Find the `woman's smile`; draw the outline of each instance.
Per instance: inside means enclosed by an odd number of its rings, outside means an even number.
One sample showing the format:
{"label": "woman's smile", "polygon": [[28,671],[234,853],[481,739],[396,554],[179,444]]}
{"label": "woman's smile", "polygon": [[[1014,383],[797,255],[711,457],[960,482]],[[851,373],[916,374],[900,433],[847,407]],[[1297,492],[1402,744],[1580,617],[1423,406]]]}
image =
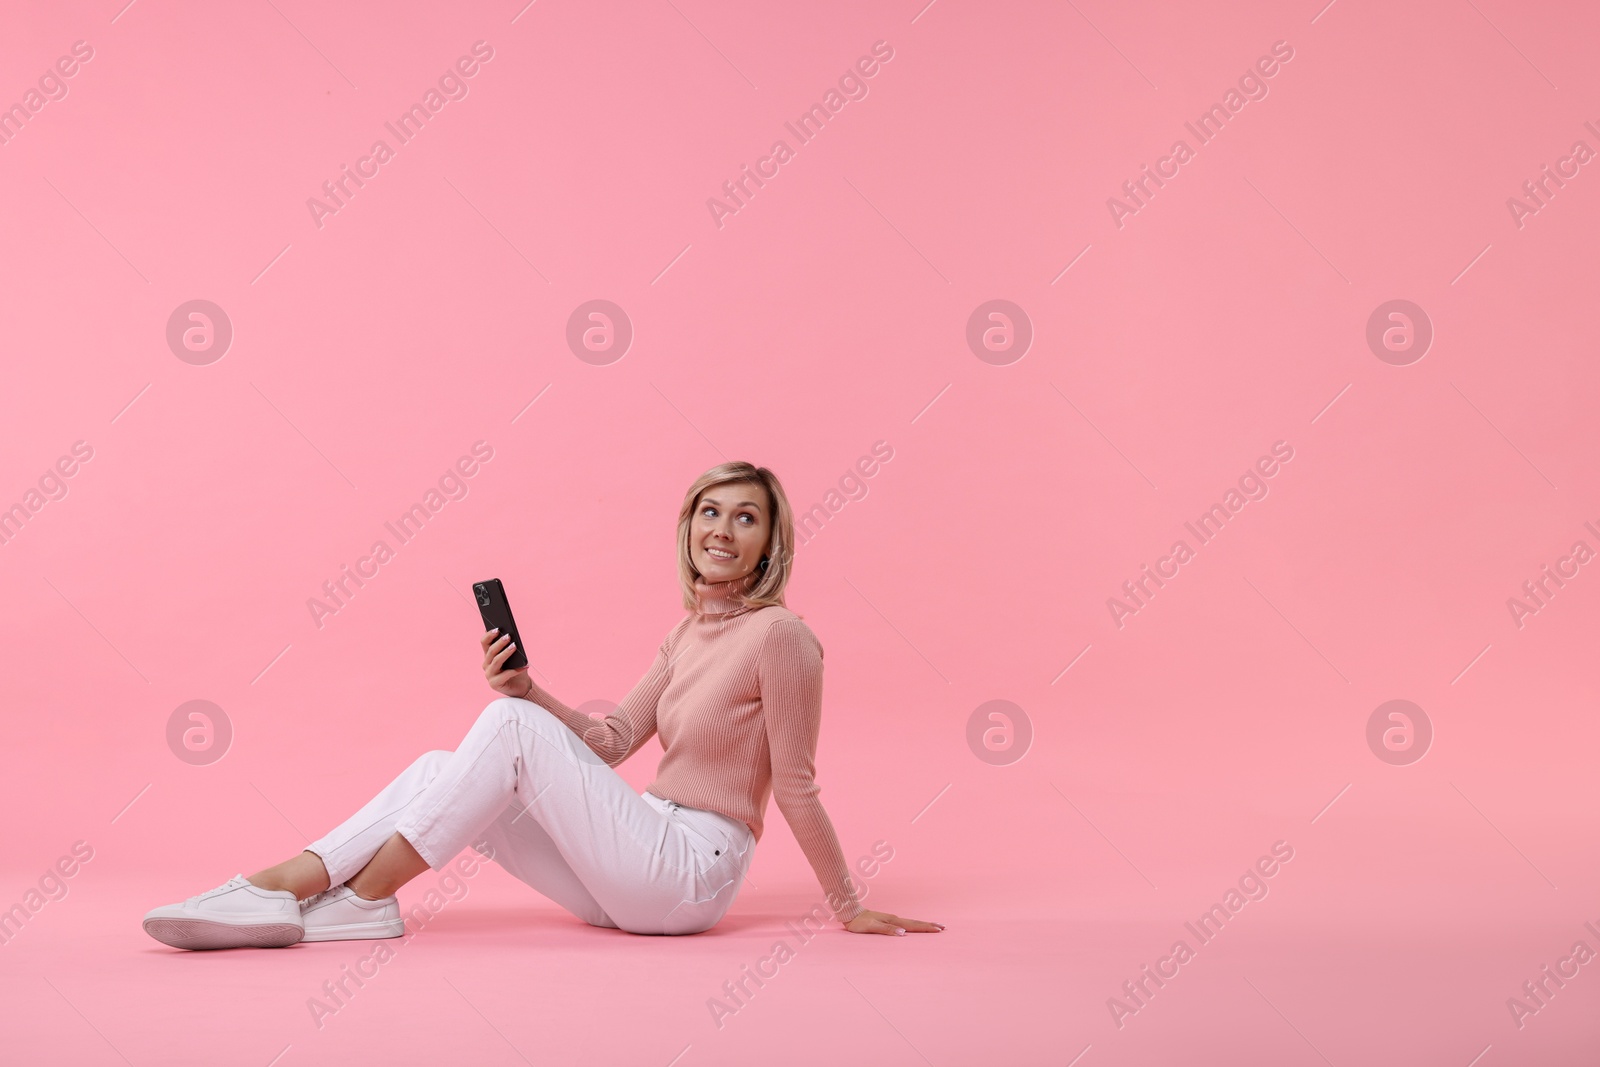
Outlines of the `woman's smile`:
{"label": "woman's smile", "polygon": [[706,581],[712,583],[728,581],[748,575],[756,569],[770,539],[769,503],[765,488],[756,483],[731,483],[713,488],[714,496],[702,496],[694,516],[692,529],[693,565]]}

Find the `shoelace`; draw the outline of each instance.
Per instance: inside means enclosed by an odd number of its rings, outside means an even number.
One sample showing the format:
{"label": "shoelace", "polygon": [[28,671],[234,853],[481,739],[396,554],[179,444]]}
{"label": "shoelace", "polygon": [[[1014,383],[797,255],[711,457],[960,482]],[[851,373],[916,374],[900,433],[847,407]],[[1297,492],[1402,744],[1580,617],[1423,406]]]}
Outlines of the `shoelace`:
{"label": "shoelace", "polygon": [[227,882],[215,888],[193,896],[187,899],[186,903],[192,904],[199,901],[219,894],[237,887],[238,881],[241,876],[236,876],[235,879],[231,879]]}
{"label": "shoelace", "polygon": [[300,906],[302,910],[308,909],[323,898],[333,895],[335,892],[344,888],[343,883],[339,886],[332,886],[327,889],[320,891],[301,901]]}
{"label": "shoelace", "polygon": [[300,902],[300,906],[305,909],[310,907],[322,899],[333,895],[337,892],[345,888],[343,884],[336,886],[331,886],[327,889],[317,892]]}

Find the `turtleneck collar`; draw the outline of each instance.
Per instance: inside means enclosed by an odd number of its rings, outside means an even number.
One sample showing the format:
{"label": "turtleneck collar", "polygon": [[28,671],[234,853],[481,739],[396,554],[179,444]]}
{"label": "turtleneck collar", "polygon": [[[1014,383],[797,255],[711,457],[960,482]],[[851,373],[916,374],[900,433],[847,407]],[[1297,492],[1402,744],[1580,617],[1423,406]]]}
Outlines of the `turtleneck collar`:
{"label": "turtleneck collar", "polygon": [[731,617],[748,611],[752,608],[740,600],[739,594],[748,592],[760,581],[761,574],[760,570],[753,570],[749,575],[721,582],[707,583],[702,575],[695,578],[694,587],[698,603],[697,614],[708,616]]}

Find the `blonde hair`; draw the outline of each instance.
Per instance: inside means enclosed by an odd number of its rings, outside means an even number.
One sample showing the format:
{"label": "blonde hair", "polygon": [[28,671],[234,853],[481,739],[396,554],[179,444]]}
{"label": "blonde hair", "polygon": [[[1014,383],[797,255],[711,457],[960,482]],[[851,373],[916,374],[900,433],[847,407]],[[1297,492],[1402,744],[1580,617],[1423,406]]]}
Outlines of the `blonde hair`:
{"label": "blonde hair", "polygon": [[692,565],[689,539],[692,520],[701,494],[709,488],[736,483],[755,483],[766,489],[769,502],[769,540],[763,556],[766,566],[757,584],[739,599],[748,607],[784,606],[783,594],[789,579],[794,556],[794,518],[788,499],[776,475],[768,469],[742,461],[722,463],[707,470],[690,485],[681,507],[678,524],[678,566],[685,610],[693,611],[699,604],[694,585],[699,573]]}

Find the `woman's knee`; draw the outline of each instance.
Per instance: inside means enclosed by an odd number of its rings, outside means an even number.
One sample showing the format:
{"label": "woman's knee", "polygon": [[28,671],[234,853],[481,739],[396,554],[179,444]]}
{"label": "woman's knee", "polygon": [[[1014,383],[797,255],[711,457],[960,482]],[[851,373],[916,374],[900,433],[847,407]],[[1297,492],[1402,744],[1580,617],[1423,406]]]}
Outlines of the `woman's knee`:
{"label": "woman's knee", "polygon": [[540,716],[554,718],[551,712],[534,702],[520,697],[503,696],[492,700],[485,707],[484,714],[523,719]]}
{"label": "woman's knee", "polygon": [[510,722],[529,723],[537,717],[553,718],[549,712],[538,705],[525,699],[513,697],[501,697],[490,701],[483,710],[482,717],[488,718],[500,723]]}
{"label": "woman's knee", "polygon": [[434,777],[453,753],[449,750],[432,750],[422,754],[411,764],[411,769],[420,769],[428,779]]}
{"label": "woman's knee", "polygon": [[515,723],[528,728],[547,739],[562,738],[564,733],[570,733],[560,719],[547,709],[538,704],[522,698],[504,697],[489,701],[480,717],[500,726],[509,723]]}

